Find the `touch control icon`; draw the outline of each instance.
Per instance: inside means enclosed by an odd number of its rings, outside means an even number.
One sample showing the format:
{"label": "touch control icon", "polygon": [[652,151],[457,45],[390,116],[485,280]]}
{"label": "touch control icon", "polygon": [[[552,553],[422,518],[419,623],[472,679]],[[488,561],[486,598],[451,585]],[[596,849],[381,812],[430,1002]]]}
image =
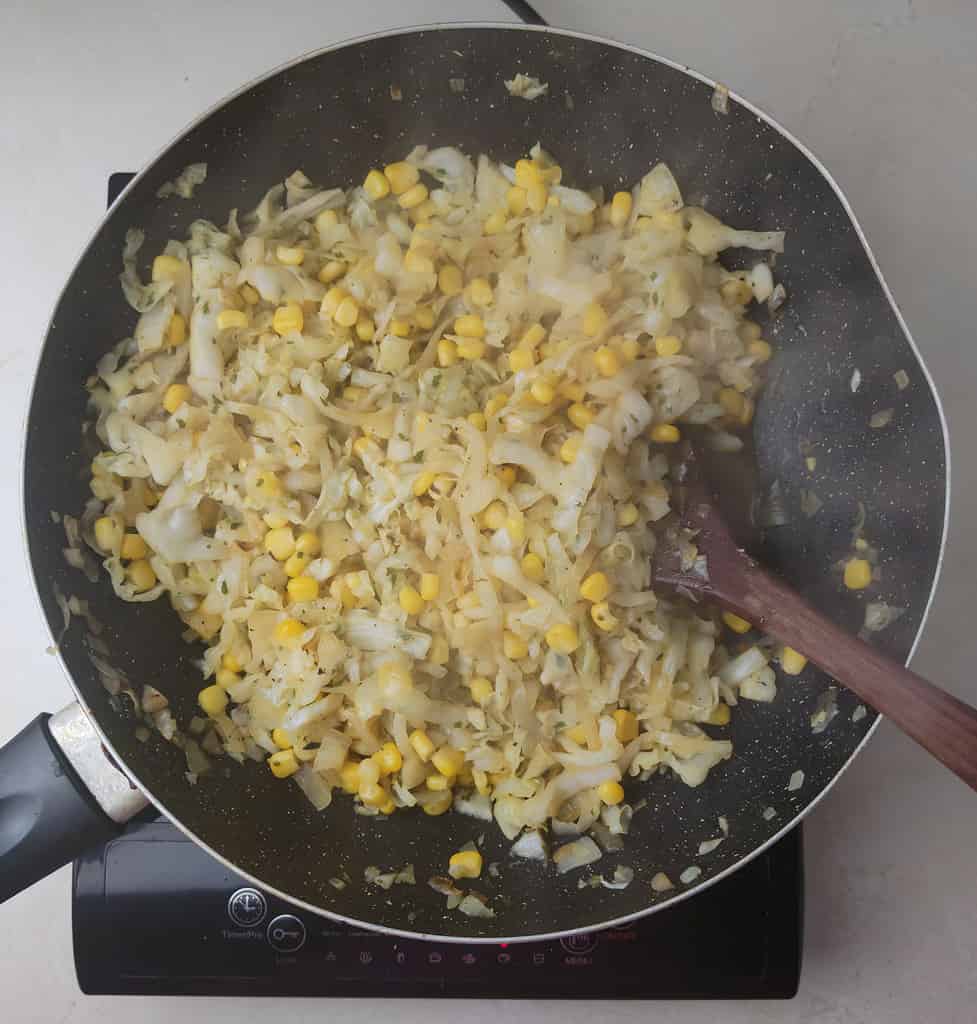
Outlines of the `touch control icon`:
{"label": "touch control icon", "polygon": [[597,944],[597,938],[591,933],[577,933],[560,939],[561,945],[566,952],[575,955],[585,955],[593,951]]}
{"label": "touch control icon", "polygon": [[276,952],[284,954],[291,954],[299,951],[305,943],[307,935],[305,926],[301,920],[290,914],[285,914],[275,917],[269,924],[267,930],[267,939],[270,945]]}
{"label": "touch control icon", "polygon": [[261,924],[267,914],[267,903],[265,898],[258,890],[248,887],[237,889],[230,897],[227,906],[227,912],[232,921],[239,926],[245,928],[255,927]]}

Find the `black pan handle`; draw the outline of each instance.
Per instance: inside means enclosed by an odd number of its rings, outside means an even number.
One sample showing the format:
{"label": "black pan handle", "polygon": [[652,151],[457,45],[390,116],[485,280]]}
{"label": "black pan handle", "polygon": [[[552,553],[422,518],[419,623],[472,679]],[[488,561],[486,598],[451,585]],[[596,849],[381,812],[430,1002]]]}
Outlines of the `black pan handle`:
{"label": "black pan handle", "polygon": [[0,904],[79,855],[120,833],[125,821],[147,804],[145,798],[109,760],[90,722],[78,705],[72,705],[53,717],[43,713],[0,749]]}

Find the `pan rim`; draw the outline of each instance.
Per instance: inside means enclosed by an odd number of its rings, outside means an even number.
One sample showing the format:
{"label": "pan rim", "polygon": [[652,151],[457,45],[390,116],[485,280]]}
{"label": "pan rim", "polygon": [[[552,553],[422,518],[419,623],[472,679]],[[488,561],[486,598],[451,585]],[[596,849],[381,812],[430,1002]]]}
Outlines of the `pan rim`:
{"label": "pan rim", "polygon": [[[40,597],[40,587],[31,553],[27,526],[26,483],[28,430],[36,395],[39,367],[46,351],[55,315],[79,264],[84,260],[115,207],[146,174],[185,135],[242,94],[300,64],[338,50],[376,40],[446,30],[504,30],[539,33],[588,41],[634,54],[683,73],[714,89],[721,83],[681,63],[638,46],[594,34],[553,27],[510,22],[460,21],[400,27],[349,38],[301,54],[248,81],[216,102],[192,120],[152,155],[101,217],[82,248],[55,300],[35,363],[21,436],[20,499],[23,546],[34,587],[34,597],[50,635],[54,636]],[[55,644],[56,658],[76,698],[125,775],[175,827],[229,870],[285,902],[316,915],[356,927],[413,940],[476,944],[519,943],[553,941],[582,931],[597,931],[622,926],[678,904],[719,882],[767,850],[806,817],[834,787],[879,728],[883,716],[879,713],[865,735],[823,789],[777,832],[727,868],[657,904],[581,929],[571,929],[512,936],[466,936],[421,932],[372,923],[327,910],[286,893],[243,869],[213,849],[169,811],[139,780],[113,746],[85,701]],[[814,166],[836,195],[852,225],[900,327],[918,363],[936,405],[941,427],[945,467],[945,495],[940,544],[931,586],[916,633],[904,663],[909,664],[914,657],[928,620],[943,569],[948,533],[951,490],[951,456],[948,425],[942,400],[928,367],[884,277],[874,253],[844,191],[818,157],[775,118],[730,89],[727,95],[783,136]]]}

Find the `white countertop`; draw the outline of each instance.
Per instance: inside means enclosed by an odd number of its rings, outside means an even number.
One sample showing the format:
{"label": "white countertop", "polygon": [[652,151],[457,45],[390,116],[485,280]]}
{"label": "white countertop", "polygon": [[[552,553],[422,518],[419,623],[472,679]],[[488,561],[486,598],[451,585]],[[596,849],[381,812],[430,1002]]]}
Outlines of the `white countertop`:
{"label": "white countertop", "polygon": [[[817,153],[846,191],[940,389],[954,436],[953,524],[942,584],[914,665],[972,701],[977,695],[972,672],[975,560],[968,534],[975,496],[977,351],[974,335],[977,313],[975,204],[977,116],[977,8],[964,0],[860,0],[855,4],[814,4],[801,0],[693,0],[645,5],[539,0],[537,7],[551,23],[633,42],[716,77],[775,116]],[[0,6],[0,186],[4,227],[0,256],[0,391],[0,517],[7,566],[0,576],[0,636],[7,677],[0,709],[0,743],[42,710],[54,711],[69,699],[68,686],[44,648],[50,643],[34,598],[20,539],[20,439],[34,362],[55,296],[102,211],[107,173],[137,168],[196,114],[253,76],[304,51],[364,32],[440,19],[513,20],[499,0],[416,0],[354,4],[299,0],[284,4],[214,4],[177,0],[162,4],[8,0]],[[806,841],[808,884],[805,961],[800,994],[789,1004],[617,1004],[615,1020],[644,1020],[652,1012],[661,1024],[716,1019],[731,1022],[972,1022],[977,1012],[977,895],[973,867],[977,822],[975,797],[884,723],[873,743],[807,822]],[[0,983],[6,1019],[16,1022],[170,1021],[176,1014],[215,1021],[247,1021],[282,1015],[267,1002],[91,998],[80,995],[73,975],[66,868],[0,908]],[[369,1005],[351,1000],[290,1002],[289,1020],[360,1021],[380,1012],[410,1021],[494,1020],[585,1021],[595,1012],[585,1004],[401,1002]]]}

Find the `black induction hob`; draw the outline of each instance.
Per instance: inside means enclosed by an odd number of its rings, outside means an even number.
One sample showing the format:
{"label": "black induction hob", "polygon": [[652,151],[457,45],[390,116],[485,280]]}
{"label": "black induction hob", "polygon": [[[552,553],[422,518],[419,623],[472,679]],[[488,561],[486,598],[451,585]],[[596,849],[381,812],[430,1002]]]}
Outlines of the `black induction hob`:
{"label": "black induction hob", "polygon": [[[510,997],[515,998],[791,998],[796,992],[800,973],[803,917],[803,858],[800,826],[731,876],[681,904],[622,927],[551,941],[498,945],[411,941],[350,927],[304,911],[261,891],[205,853],[165,819],[147,816],[119,837],[74,863],[73,878],[73,936],[77,975],[82,991],[89,994]],[[118,172],[109,179],[110,203],[133,176]]]}

